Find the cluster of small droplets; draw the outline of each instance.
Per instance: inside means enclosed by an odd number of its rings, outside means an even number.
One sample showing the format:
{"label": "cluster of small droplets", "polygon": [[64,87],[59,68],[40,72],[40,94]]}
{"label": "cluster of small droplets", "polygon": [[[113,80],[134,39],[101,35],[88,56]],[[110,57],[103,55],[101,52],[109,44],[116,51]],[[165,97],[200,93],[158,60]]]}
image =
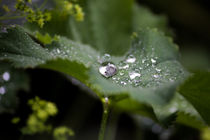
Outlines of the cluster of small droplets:
{"label": "cluster of small droplets", "polygon": [[[100,66],[99,71],[103,76],[107,78],[112,76],[112,81],[122,86],[130,85],[136,87],[151,87],[158,86],[164,83],[172,82],[176,81],[177,77],[183,72],[183,70],[179,70],[179,67],[171,67],[167,66],[167,60],[165,63],[165,60],[163,66],[159,61],[161,60],[154,54],[155,48],[152,48],[152,52],[149,56],[145,56],[144,47],[140,50],[135,48],[129,52],[131,53],[125,57],[127,58],[115,65],[111,63],[111,57],[109,54],[105,54],[100,60],[99,58],[99,63],[101,64],[108,61],[107,65],[105,66]],[[111,67],[110,66],[117,70],[113,71],[115,72],[111,71],[112,74],[107,74],[107,72],[111,69],[107,69],[107,67]],[[168,61],[170,65],[177,65],[177,61]],[[136,46],[137,48],[141,43],[141,41],[139,41]]]}

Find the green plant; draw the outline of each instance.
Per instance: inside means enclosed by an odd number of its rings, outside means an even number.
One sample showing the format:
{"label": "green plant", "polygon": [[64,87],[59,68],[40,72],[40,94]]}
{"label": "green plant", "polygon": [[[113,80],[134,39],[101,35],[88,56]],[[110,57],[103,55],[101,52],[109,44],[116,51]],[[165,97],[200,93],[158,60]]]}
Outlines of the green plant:
{"label": "green plant", "polygon": [[[10,64],[18,69],[35,68],[49,69],[64,73],[73,77],[78,80],[94,92],[104,107],[99,140],[103,140],[106,128],[106,123],[110,110],[114,108],[123,112],[133,113],[148,117],[162,125],[167,126],[174,122],[184,124],[198,129],[202,129],[210,124],[210,108],[208,104],[210,98],[209,93],[210,89],[208,85],[210,78],[210,72],[202,72],[190,73],[180,63],[179,47],[173,43],[172,36],[172,32],[167,26],[167,21],[165,17],[153,15],[147,8],[137,5],[134,1],[128,0],[90,0],[80,2],[86,15],[83,20],[84,13],[77,3],[72,7],[73,1],[64,1],[64,15],[59,12],[60,1],[56,1],[58,6],[50,12],[52,19],[45,24],[38,20],[39,27],[34,24],[27,23],[22,27],[17,25],[12,27],[6,26],[7,31],[0,34],[0,60],[5,63]],[[54,132],[54,135],[59,136],[57,133],[72,133],[64,128]],[[41,115],[45,121],[46,117],[46,112],[38,113],[34,109],[32,110]],[[75,20],[68,16],[69,14],[74,16]],[[78,23],[76,20],[83,21]]]}

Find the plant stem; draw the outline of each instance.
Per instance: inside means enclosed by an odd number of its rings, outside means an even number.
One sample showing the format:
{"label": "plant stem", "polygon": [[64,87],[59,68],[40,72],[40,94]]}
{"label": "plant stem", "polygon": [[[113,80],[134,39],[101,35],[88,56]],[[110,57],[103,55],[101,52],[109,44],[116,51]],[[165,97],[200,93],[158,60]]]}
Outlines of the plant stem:
{"label": "plant stem", "polygon": [[115,139],[117,128],[118,119],[120,115],[120,111],[119,113],[118,110],[117,111],[115,107],[113,110],[112,108],[112,112],[111,110],[109,114],[113,117],[111,117],[107,126],[107,130],[108,128],[106,135],[106,140],[115,140]]}
{"label": "plant stem", "polygon": [[109,110],[108,99],[106,96],[105,101],[104,103],[103,101],[103,110],[104,108],[102,117],[101,126],[100,128],[98,140],[104,140],[105,132],[107,124],[108,117],[109,115]]}

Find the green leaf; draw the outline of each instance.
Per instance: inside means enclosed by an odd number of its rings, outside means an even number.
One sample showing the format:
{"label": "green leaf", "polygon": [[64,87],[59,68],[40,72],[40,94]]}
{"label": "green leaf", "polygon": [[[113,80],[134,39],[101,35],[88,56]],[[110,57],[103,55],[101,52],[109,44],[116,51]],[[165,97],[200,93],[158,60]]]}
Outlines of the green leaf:
{"label": "green leaf", "polygon": [[106,78],[99,73],[98,70],[104,60],[104,56],[100,57],[99,53],[89,46],[80,44],[67,39],[62,36],[58,41],[44,47],[35,42],[25,33],[23,29],[19,27],[8,29],[8,33],[4,33],[0,34],[0,60],[8,60],[13,63],[17,67],[22,67],[26,68],[37,67],[37,66],[51,69],[66,73],[76,78],[92,89],[99,97],[109,96],[110,98],[114,96],[122,96],[127,95],[128,97],[141,103],[146,103],[150,105],[161,104],[165,104],[172,98],[178,84],[185,77],[186,73],[178,61],[179,56],[177,46],[173,44],[171,40],[156,30],[147,29],[140,31],[137,38],[133,40],[132,46],[126,55],[119,57],[112,56],[108,61],[114,63],[118,69],[118,73],[110,78]]}
{"label": "green leaf", "polygon": [[179,92],[192,104],[202,117],[207,124],[209,125],[210,123],[210,107],[209,103],[210,99],[210,85],[209,87],[210,79],[210,72],[198,72],[186,80],[184,84],[180,87]]}
{"label": "green leaf", "polygon": [[115,104],[114,104],[117,108],[118,111],[126,112],[134,114],[139,114],[139,115],[148,117],[154,120],[158,120],[157,119],[154,113],[152,108],[151,107],[144,104],[142,104],[134,100],[130,99],[124,99],[119,101]]}
{"label": "green leaf", "polygon": [[178,123],[184,124],[184,125],[192,127],[200,130],[206,127],[205,122],[204,124],[203,120],[199,120],[196,116],[191,115],[191,113],[178,112],[177,114],[176,121]]}
{"label": "green leaf", "polygon": [[[202,119],[200,115],[195,109],[183,96],[178,93],[176,93],[174,97],[167,105],[163,106],[157,106],[157,105],[153,107],[156,115],[160,122],[161,122],[167,126],[172,124],[173,123],[177,122],[180,123],[193,127],[197,128],[201,128],[202,125],[204,128],[204,124]],[[170,120],[171,121],[166,122],[164,121],[166,120]],[[190,121],[192,122],[188,122],[188,119],[192,120]],[[199,121],[200,125],[196,125]],[[170,118],[174,118],[171,120],[170,119]],[[174,116],[176,117],[173,117]]]}
{"label": "green leaf", "polygon": [[21,90],[23,90],[28,91],[29,87],[29,83],[27,75],[22,71],[13,68],[9,65],[7,63],[1,62],[0,65],[0,103],[0,113],[7,112],[13,113],[16,108],[17,108],[18,98],[16,97],[16,93]]}
{"label": "green leaf", "polygon": [[81,2],[81,4],[85,13],[85,18],[83,22],[76,22],[73,17],[63,16],[59,7],[52,11],[52,19],[48,24],[47,22],[42,30],[32,24],[28,23],[25,27],[32,31],[36,31],[38,30],[42,33],[48,33],[52,35],[59,35],[64,36],[73,40],[81,43],[90,45],[102,54],[106,53],[119,56],[125,54],[129,50],[130,40],[131,33],[136,31],[141,28],[147,28],[145,27],[156,28],[165,32],[170,35],[173,33],[167,28],[167,22],[166,17],[153,14],[146,8],[138,5],[132,0],[90,0]]}
{"label": "green leaf", "polygon": [[140,6],[136,4],[136,5],[133,6],[133,23],[134,31],[139,29],[140,28],[146,28],[148,27],[153,28],[157,28],[162,31],[168,35],[173,35],[172,31],[168,27],[168,21],[166,17],[167,16],[161,15],[156,15],[151,12],[148,8],[144,6]]}

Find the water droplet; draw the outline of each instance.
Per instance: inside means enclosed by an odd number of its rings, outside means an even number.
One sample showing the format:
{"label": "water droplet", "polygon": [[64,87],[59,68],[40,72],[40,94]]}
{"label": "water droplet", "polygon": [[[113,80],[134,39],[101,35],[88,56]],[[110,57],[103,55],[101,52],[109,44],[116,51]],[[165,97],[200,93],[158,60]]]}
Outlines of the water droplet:
{"label": "water droplet", "polygon": [[116,77],[112,77],[113,80],[116,80]]}
{"label": "water droplet", "polygon": [[103,57],[98,56],[98,61],[101,65],[103,63],[111,60],[111,58],[110,54],[107,54],[107,53],[102,56]]}
{"label": "water droplet", "polygon": [[158,72],[161,72],[161,69],[156,68],[155,70]]}
{"label": "water droplet", "polygon": [[154,78],[158,78],[160,76],[156,74],[153,75]]}
{"label": "water droplet", "polygon": [[169,110],[170,113],[173,113],[177,111],[177,108],[175,107],[171,107]]}
{"label": "water droplet", "polygon": [[120,84],[122,85],[126,85],[128,84],[124,81],[121,81]]}
{"label": "water droplet", "polygon": [[152,58],[151,57],[151,61],[153,64],[156,63],[156,60]]}
{"label": "water droplet", "polygon": [[130,72],[129,75],[130,79],[132,80],[136,78],[136,77],[140,77],[142,75],[140,73],[134,72]]}
{"label": "water droplet", "polygon": [[3,80],[8,81],[9,81],[10,77],[10,73],[8,72],[4,72],[2,78],[3,76]]}
{"label": "water droplet", "polygon": [[120,72],[120,74],[119,72],[120,76],[124,75],[124,72]]}
{"label": "water droplet", "polygon": [[56,50],[59,55],[60,51],[60,50],[58,49]]}
{"label": "water droplet", "polygon": [[114,64],[110,63],[107,63],[99,67],[99,71],[101,75],[102,74],[104,77],[108,78],[116,74],[117,72],[117,68]]}
{"label": "water droplet", "polygon": [[119,69],[125,69],[129,68],[129,65],[127,64],[123,66],[119,66]]}
{"label": "water droplet", "polygon": [[105,103],[108,103],[109,101],[108,97],[103,98],[105,99]]}
{"label": "water droplet", "polygon": [[127,63],[133,63],[137,60],[136,59],[133,55],[129,55],[127,59],[126,60]]}
{"label": "water droplet", "polygon": [[147,59],[142,59],[142,63],[144,64],[146,60]]}
{"label": "water droplet", "polygon": [[0,94],[3,94],[1,95],[5,94],[6,90],[5,87],[1,86],[3,87],[0,87]]}

